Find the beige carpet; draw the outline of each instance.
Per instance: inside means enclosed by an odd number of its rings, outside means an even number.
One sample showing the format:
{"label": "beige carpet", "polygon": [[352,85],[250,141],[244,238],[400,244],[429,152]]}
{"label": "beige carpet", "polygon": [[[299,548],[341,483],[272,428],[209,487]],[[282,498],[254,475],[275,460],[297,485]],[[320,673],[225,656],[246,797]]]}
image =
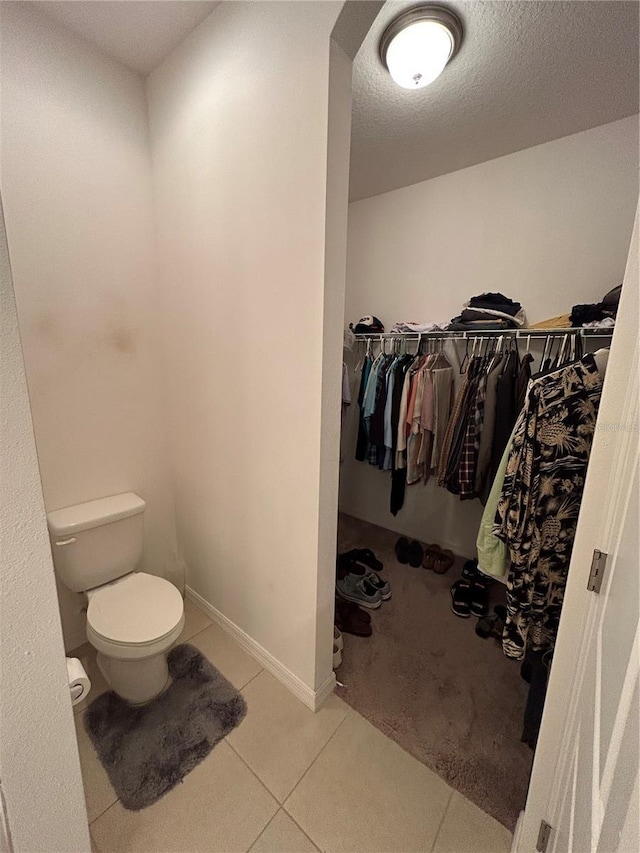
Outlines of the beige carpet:
{"label": "beige carpet", "polygon": [[[520,740],[528,686],[520,677],[520,664],[505,658],[496,639],[480,639],[475,633],[476,618],[457,618],[450,610],[450,586],[460,575],[461,559],[444,576],[397,563],[394,548],[398,534],[341,514],[339,521],[339,552],[355,547],[369,547],[385,563],[382,575],[391,581],[393,597],[372,613],[373,637],[363,639],[346,634],[342,665],[336,676],[345,686],[338,689],[338,695],[403,748],[440,775],[450,785],[513,831],[520,810],[524,807],[533,754]],[[492,605],[504,601],[504,587],[496,583],[491,588]]]}

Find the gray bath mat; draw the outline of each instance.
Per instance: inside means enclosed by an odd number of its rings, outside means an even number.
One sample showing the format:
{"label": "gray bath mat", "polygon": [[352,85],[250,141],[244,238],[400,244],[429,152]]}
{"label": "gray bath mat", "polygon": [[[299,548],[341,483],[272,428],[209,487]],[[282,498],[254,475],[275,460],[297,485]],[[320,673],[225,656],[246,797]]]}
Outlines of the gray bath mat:
{"label": "gray bath mat", "polygon": [[168,666],[173,681],[169,688],[156,699],[144,706],[131,706],[113,692],[104,693],[92,702],[84,714],[84,724],[115,791],[126,809],[139,810],[154,803],[177,784],[199,763],[207,756],[218,742],[241,722],[246,712],[246,703],[240,694],[197,649],[187,644],[174,647],[168,655]]}

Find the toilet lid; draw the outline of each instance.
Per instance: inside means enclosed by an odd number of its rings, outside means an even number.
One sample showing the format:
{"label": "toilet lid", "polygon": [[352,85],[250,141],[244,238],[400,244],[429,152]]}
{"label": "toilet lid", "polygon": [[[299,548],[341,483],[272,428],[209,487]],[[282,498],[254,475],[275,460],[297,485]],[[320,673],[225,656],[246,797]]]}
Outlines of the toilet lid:
{"label": "toilet lid", "polygon": [[108,640],[125,644],[140,644],[149,643],[160,639],[169,633],[178,625],[183,614],[183,602],[179,591],[167,580],[144,573],[135,573],[94,591],[90,598],[87,613],[87,620],[93,631]]}

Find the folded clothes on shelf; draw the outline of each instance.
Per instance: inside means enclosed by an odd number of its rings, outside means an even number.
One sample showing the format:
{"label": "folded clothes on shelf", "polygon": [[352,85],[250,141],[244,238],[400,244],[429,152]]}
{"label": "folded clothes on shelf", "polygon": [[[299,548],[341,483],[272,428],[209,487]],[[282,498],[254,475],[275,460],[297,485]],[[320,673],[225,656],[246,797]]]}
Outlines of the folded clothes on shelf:
{"label": "folded clothes on shelf", "polygon": [[411,333],[424,333],[436,331],[442,331],[446,329],[447,324],[443,322],[426,322],[422,323],[416,322],[397,322],[390,328],[390,333],[404,334]]}
{"label": "folded clothes on shelf", "polygon": [[464,304],[461,314],[453,318],[448,327],[449,330],[468,331],[482,329],[495,330],[524,327],[526,320],[525,312],[520,303],[514,301],[500,293],[484,293],[473,297]]}

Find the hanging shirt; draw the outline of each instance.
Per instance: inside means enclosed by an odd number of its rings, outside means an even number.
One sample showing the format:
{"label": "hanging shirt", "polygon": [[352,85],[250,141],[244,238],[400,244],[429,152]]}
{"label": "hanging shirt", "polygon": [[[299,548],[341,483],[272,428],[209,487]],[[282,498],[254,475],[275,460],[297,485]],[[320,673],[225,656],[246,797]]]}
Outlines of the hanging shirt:
{"label": "hanging shirt", "polygon": [[508,657],[522,659],[527,649],[542,651],[554,647],[585,479],[603,382],[594,359],[589,353],[579,361],[530,382],[525,406],[517,421],[492,532],[507,545],[511,562],[507,586],[507,617],[503,639],[503,650]]}
{"label": "hanging shirt", "polygon": [[383,466],[385,470],[390,470],[392,467],[393,430],[392,423],[392,410],[393,396],[395,381],[395,370],[400,359],[394,359],[387,371],[386,384],[387,384],[384,417],[384,434],[385,456]]}

